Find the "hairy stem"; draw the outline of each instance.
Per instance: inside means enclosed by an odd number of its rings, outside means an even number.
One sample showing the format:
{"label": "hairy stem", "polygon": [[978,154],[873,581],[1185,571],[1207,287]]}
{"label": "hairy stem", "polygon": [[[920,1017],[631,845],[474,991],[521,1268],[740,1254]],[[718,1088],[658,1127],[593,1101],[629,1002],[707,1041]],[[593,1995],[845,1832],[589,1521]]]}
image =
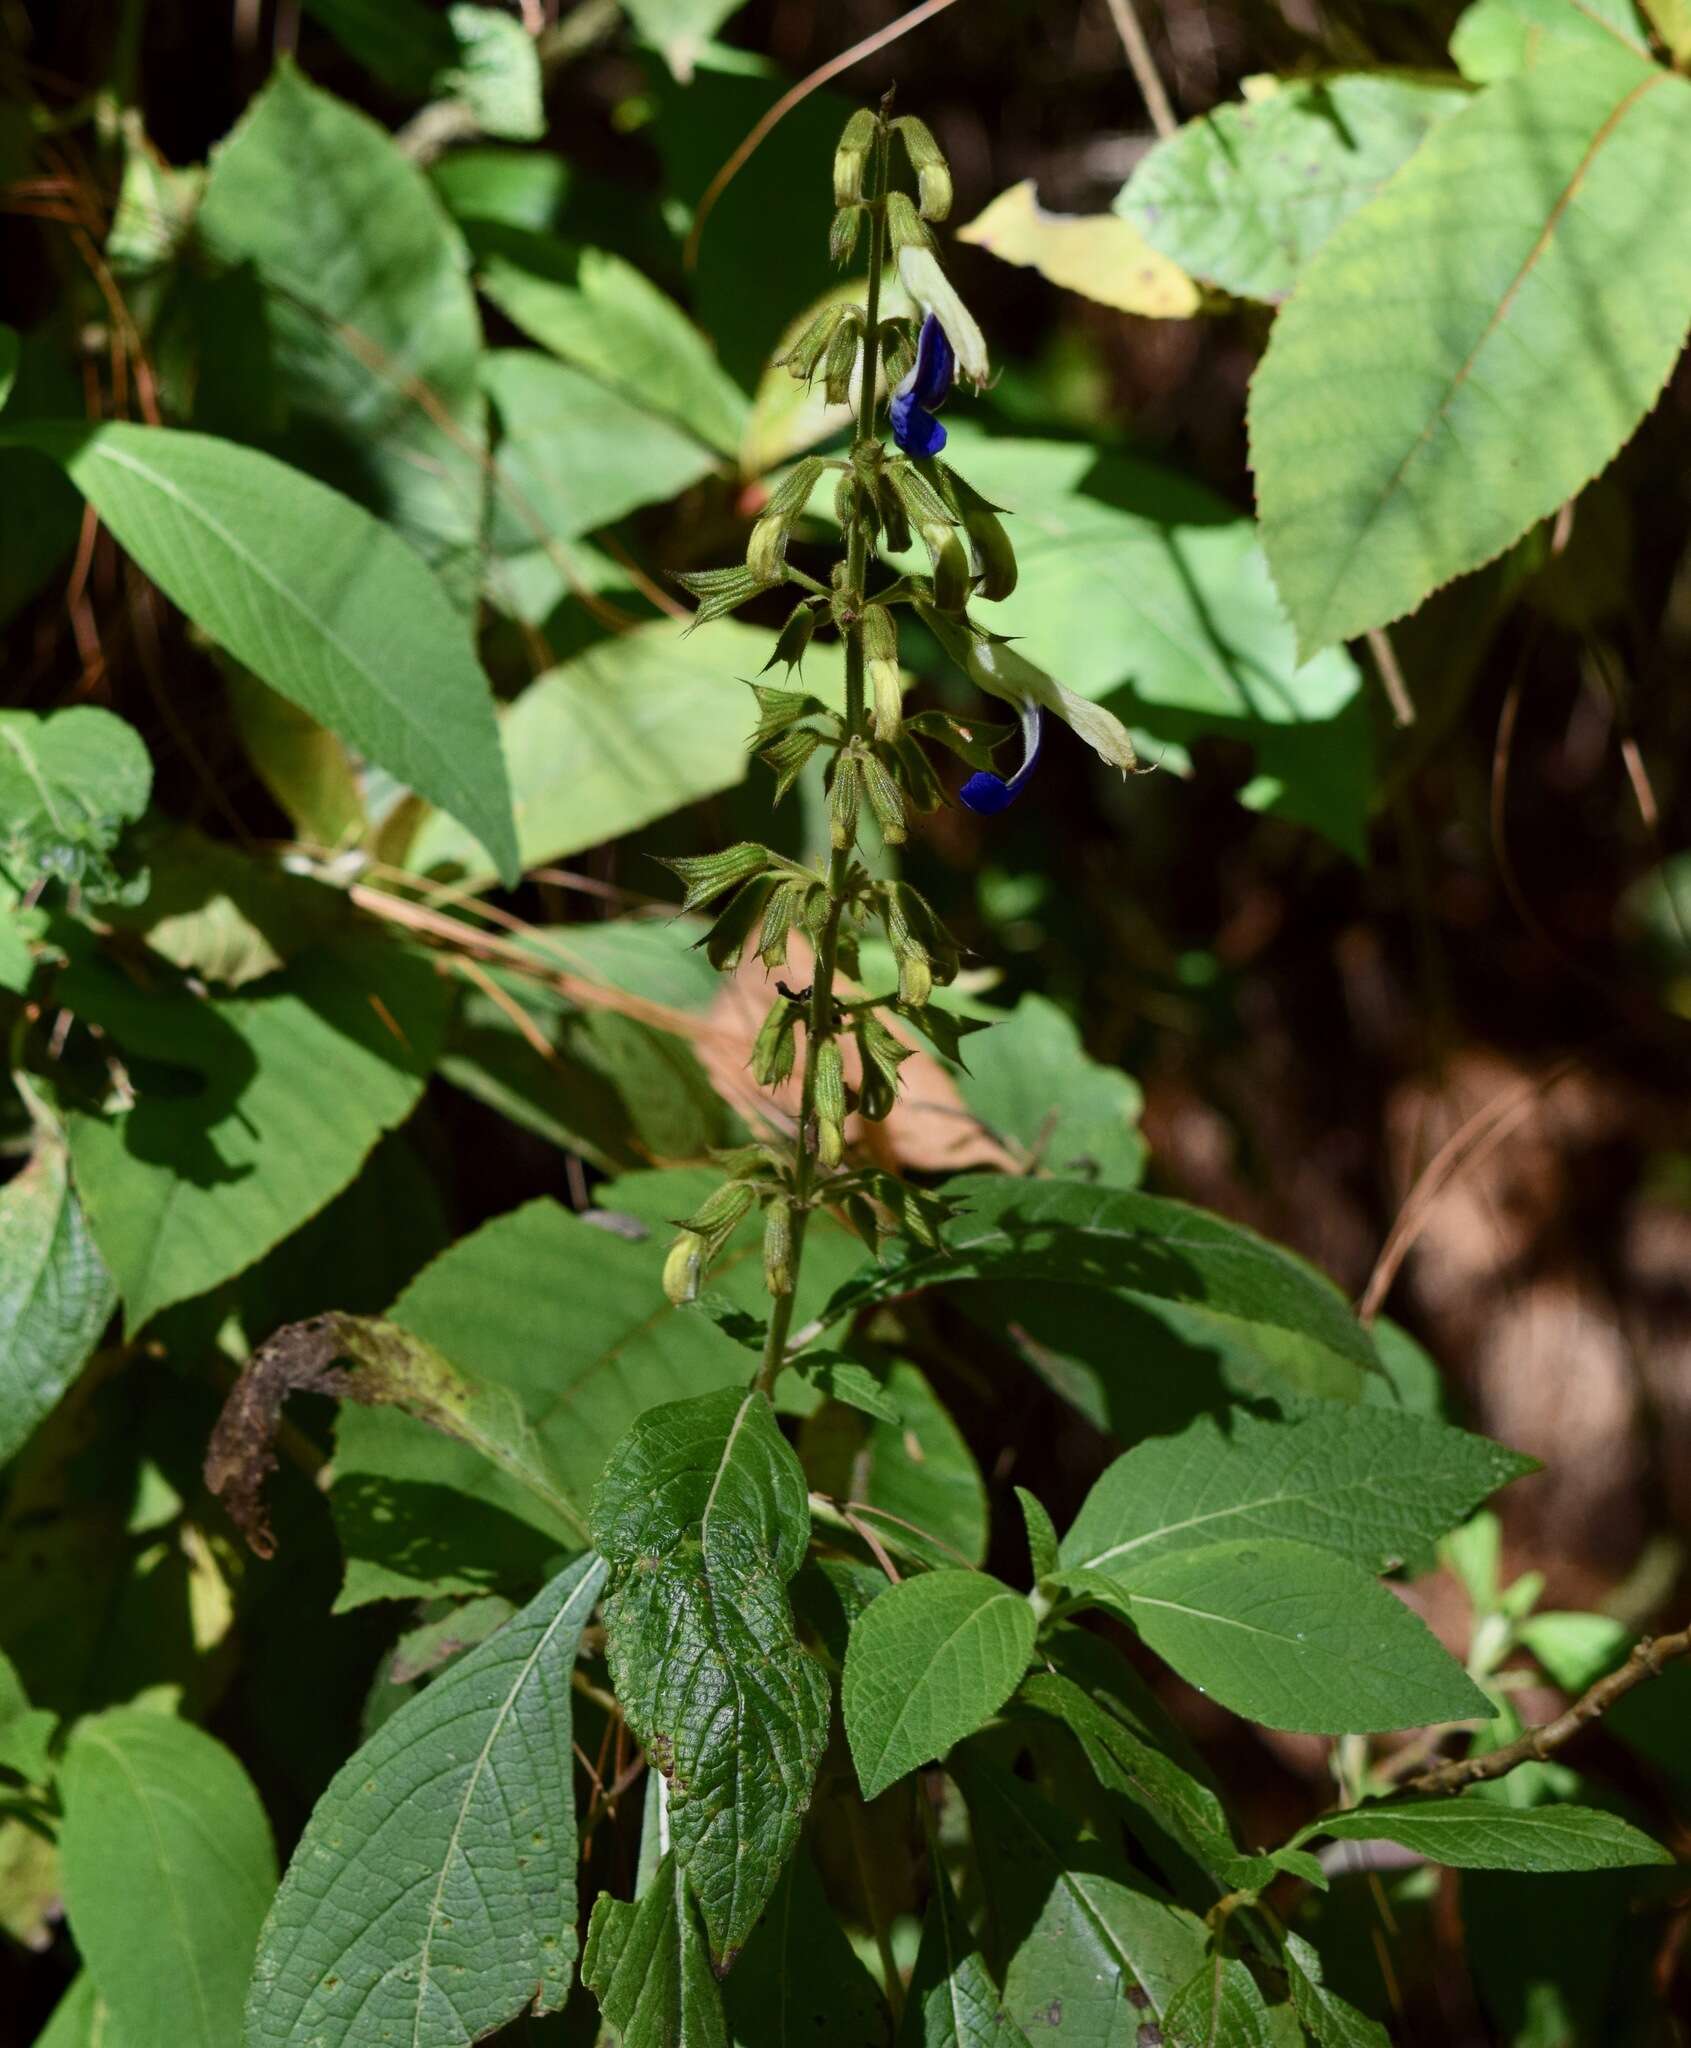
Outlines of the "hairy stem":
{"label": "hairy stem", "polygon": [[[837,848],[831,853],[827,878],[828,910],[817,944],[805,1036],[805,1053],[798,1124],[790,1262],[791,1288],[773,1300],[762,1357],[753,1384],[769,1395],[784,1364],[816,1180],[816,1163],[810,1136],[815,1104],[817,1051],[835,1029],[834,985],[840,924],[846,905],[851,850]],[[874,438],[879,354],[878,332],[881,280],[886,254],[886,192],[890,134],[883,116],[877,133],[867,208],[869,227],[864,343],[854,448]],[[869,553],[869,529],[855,501],[847,533],[846,591],[848,619],[844,630],[847,740],[859,738],[865,725],[865,659],[861,618]]]}

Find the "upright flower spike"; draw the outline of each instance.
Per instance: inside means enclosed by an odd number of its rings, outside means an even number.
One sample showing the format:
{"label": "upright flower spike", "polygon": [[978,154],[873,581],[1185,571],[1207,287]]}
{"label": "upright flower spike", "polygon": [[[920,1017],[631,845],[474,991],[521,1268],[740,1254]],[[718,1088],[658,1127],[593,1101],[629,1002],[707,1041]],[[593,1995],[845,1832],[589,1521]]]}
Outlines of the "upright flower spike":
{"label": "upright flower spike", "polygon": [[1007,780],[990,771],[978,771],[969,777],[959,792],[959,799],[964,806],[980,814],[995,814],[1007,808],[1015,801],[1030,778],[1038,762],[1042,745],[1043,713],[1041,707],[1030,699],[1023,699],[1020,708],[1023,737],[1023,760],[1018,770]]}

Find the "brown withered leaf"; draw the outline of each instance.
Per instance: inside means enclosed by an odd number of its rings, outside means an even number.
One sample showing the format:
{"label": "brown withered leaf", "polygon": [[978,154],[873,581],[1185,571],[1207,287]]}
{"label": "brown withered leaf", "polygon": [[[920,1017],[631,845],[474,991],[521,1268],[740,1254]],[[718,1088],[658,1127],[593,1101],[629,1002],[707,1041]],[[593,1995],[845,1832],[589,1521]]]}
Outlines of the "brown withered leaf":
{"label": "brown withered leaf", "polygon": [[[280,1329],[253,1356],[226,1400],[209,1443],[203,1474],[256,1554],[273,1557],[275,1545],[262,1494],[276,1463],[275,1441],[285,1402],[292,1393],[309,1391],[371,1405],[390,1405],[476,1450],[530,1492],[557,1520],[561,1542],[587,1540],[585,1512],[559,1489],[515,1392],[471,1380],[422,1339],[383,1319],[332,1312]],[[343,1358],[355,1369],[340,1369]]]}

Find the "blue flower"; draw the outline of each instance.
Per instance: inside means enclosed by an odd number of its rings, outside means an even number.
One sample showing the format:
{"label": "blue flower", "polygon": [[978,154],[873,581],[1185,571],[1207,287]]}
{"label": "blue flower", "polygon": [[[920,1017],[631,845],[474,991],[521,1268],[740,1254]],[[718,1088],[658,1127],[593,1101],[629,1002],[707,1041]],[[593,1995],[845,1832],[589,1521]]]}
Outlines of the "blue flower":
{"label": "blue flower", "polygon": [[922,458],[935,456],[946,443],[946,429],[931,415],[948,394],[955,376],[955,358],[950,341],[938,317],[930,312],[925,317],[920,331],[915,364],[893,392],[888,410],[895,443],[907,454]]}
{"label": "blue flower", "polygon": [[1043,720],[1041,707],[1025,698],[1020,705],[1024,748],[1022,765],[1008,781],[989,771],[978,771],[967,780],[958,794],[963,805],[979,814],[997,814],[1013,803],[1031,776],[1040,756]]}

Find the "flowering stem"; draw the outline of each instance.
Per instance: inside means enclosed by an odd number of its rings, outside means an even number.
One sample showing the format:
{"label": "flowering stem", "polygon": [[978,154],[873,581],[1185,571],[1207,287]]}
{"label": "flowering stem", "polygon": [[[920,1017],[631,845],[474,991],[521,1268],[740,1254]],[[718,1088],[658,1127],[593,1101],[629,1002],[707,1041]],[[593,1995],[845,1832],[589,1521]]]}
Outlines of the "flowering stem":
{"label": "flowering stem", "polygon": [[[827,879],[828,909],[817,943],[805,1037],[805,1056],[796,1147],[789,1290],[773,1299],[763,1352],[753,1385],[770,1395],[784,1363],[816,1178],[816,1162],[810,1138],[815,1109],[818,1050],[836,1030],[834,987],[840,921],[845,910],[851,859],[849,847],[831,852]],[[869,230],[864,339],[854,446],[874,438],[878,373],[880,292],[886,253],[886,205],[890,135],[884,111],[877,127],[869,192],[865,202]],[[865,725],[865,653],[861,616],[870,547],[867,524],[855,499],[847,533],[846,594],[848,616],[844,631],[847,740],[861,736]]]}

